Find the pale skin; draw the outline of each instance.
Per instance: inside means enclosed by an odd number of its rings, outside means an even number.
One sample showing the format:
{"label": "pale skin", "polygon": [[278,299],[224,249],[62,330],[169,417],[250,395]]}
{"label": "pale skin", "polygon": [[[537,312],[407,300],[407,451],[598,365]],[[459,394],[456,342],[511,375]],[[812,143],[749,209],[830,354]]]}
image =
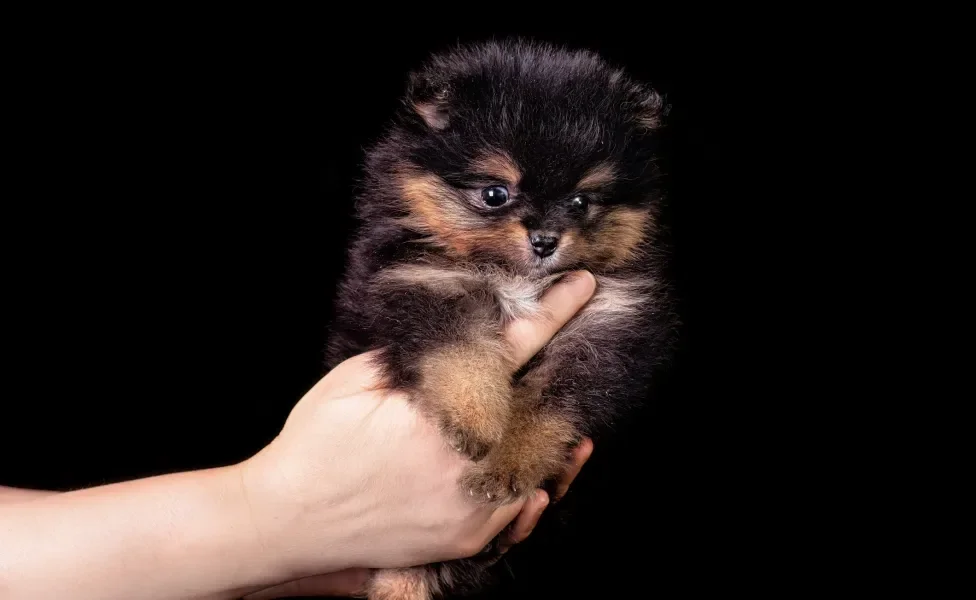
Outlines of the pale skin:
{"label": "pale skin", "polygon": [[[543,490],[510,504],[490,509],[461,495],[456,482],[469,462],[452,449],[403,394],[382,388],[366,354],[351,358],[328,373],[297,403],[278,437],[257,454],[238,464],[206,470],[171,474],[62,493],[0,488],[0,598],[147,599],[266,599],[290,596],[351,595],[359,592],[373,568],[405,567],[472,556],[503,530],[504,548],[523,541],[529,534],[551,499]],[[504,333],[518,364],[525,364],[592,296],[596,281],[585,272],[553,287],[543,298],[543,316],[513,322]],[[592,451],[592,443],[587,439],[575,450],[555,494],[564,494]]]}

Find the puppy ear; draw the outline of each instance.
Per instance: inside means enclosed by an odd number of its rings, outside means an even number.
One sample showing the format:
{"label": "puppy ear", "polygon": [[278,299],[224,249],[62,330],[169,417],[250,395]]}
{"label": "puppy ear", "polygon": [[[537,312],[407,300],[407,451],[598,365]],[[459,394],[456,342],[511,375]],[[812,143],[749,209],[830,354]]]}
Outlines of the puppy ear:
{"label": "puppy ear", "polygon": [[421,118],[428,127],[435,130],[443,130],[449,123],[449,111],[450,90],[447,83],[435,80],[421,73],[411,73],[408,84],[407,97],[408,107]]}
{"label": "puppy ear", "polygon": [[639,126],[647,131],[652,131],[656,130],[662,126],[663,120],[667,113],[663,97],[656,91],[649,88],[641,87],[636,90],[636,120]]}

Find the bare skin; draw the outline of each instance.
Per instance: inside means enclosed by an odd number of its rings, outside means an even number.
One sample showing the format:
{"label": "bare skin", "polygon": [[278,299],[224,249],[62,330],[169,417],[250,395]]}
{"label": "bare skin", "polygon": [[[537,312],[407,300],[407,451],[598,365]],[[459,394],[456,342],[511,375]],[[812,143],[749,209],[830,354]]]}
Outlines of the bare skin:
{"label": "bare skin", "polygon": [[[0,496],[0,598],[196,599],[267,598],[302,595],[348,594],[360,589],[370,569],[404,567],[474,555],[504,529],[508,546],[526,538],[550,499],[540,490],[533,498],[491,509],[468,501],[458,490],[457,479],[470,463],[450,448],[433,425],[426,422],[403,395],[381,387],[366,355],[357,356],[334,368],[298,402],[278,437],[254,457],[227,467],[172,474],[63,493],[49,493],[7,489]],[[520,365],[528,360],[591,298],[596,284],[591,275],[554,286],[543,299],[547,317],[513,323],[506,336]],[[564,492],[592,451],[592,444],[585,440],[575,454],[560,488]]]}
{"label": "bare skin", "polygon": [[[354,568],[338,572],[304,578],[291,581],[255,592],[244,597],[244,600],[270,600],[287,597],[331,596],[342,597],[361,595],[372,570],[364,568]],[[503,552],[528,538],[550,501],[548,494],[543,490],[537,490],[535,494],[523,507],[517,518],[503,531],[501,548]],[[560,492],[552,501],[558,501],[566,492],[580,470],[593,451],[592,441],[585,439],[574,451],[572,459],[558,486]]]}

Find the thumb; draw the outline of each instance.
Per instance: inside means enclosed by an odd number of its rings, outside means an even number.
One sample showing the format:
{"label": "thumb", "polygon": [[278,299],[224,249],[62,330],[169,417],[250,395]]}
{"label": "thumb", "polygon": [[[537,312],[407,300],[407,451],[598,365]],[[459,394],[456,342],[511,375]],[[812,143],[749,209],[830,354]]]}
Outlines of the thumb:
{"label": "thumb", "polygon": [[506,329],[505,336],[513,351],[513,357],[517,366],[521,367],[526,363],[589,301],[596,289],[595,277],[587,271],[576,271],[565,276],[545,293],[540,301],[542,308],[537,315],[515,320]]}

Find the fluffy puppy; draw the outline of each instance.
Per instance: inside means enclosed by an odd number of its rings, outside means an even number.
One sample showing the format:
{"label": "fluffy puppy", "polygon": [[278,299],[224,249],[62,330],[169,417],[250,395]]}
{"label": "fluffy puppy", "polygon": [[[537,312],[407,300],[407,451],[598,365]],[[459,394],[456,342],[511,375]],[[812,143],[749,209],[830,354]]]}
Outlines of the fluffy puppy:
{"label": "fluffy puppy", "polygon": [[[402,106],[383,138],[369,152],[357,212],[363,226],[351,248],[329,351],[329,367],[355,354],[382,348],[378,363],[390,385],[408,391],[423,411],[441,425],[449,443],[476,462],[459,483],[473,502],[507,502],[551,481],[564,467],[570,448],[584,435],[598,437],[612,421],[643,400],[655,366],[667,356],[675,320],[662,279],[656,227],[661,195],[655,158],[663,102],[658,93],[592,53],[521,40],[474,44],[434,56],[410,77]],[[517,370],[500,335],[508,320],[537,313],[539,296],[567,271],[586,268],[596,276],[597,289],[590,303],[527,365]],[[476,558],[415,569],[382,571],[373,579],[369,598],[419,600],[477,590],[497,555],[489,550]]]}

